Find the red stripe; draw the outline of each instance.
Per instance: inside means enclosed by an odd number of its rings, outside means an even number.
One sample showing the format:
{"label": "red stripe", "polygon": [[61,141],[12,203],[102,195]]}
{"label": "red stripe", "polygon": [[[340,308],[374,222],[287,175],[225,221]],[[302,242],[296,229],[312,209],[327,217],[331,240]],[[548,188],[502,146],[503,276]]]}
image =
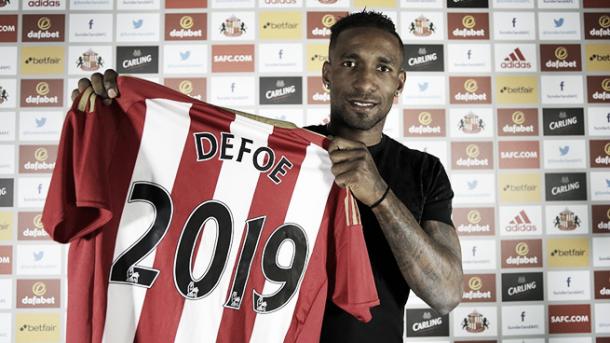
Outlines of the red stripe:
{"label": "red stripe", "polygon": [[[222,165],[222,161],[215,156],[211,159],[197,163],[193,133],[198,132],[212,132],[219,140],[220,132],[230,132],[230,124],[234,119],[234,114],[211,108],[205,104],[195,103],[191,109],[191,124],[171,195],[174,207],[172,222],[166,235],[157,248],[154,265],[160,272],[155,284],[147,292],[134,342],[173,342],[181,318],[184,305],[184,298],[179,293],[174,284],[174,259],[178,241],[182,232],[183,227],[192,211],[201,203],[212,198],[214,193]],[[196,256],[199,242],[196,242],[194,256]]]}
{"label": "red stripe", "polygon": [[[71,272],[69,274],[68,301],[68,311],[67,322],[72,324],[67,326],[67,342],[82,342],[87,340],[88,335],[83,335],[78,326],[91,328],[91,342],[102,342],[106,316],[107,294],[109,275],[113,261],[113,257],[118,229],[133,170],[139,149],[144,126],[145,112],[142,104],[136,104],[129,114],[118,113],[115,107],[104,107],[99,101],[96,106],[96,116],[122,117],[117,127],[117,136],[122,148],[114,150],[112,161],[120,161],[120,163],[112,163],[108,172],[108,180],[112,180],[108,194],[110,200],[113,216],[109,223],[103,227],[103,232],[96,235],[94,239],[89,240],[85,239],[78,240],[70,244],[69,263],[68,268]],[[84,274],[95,273],[87,282],[94,282],[93,287],[82,283]],[[83,267],[89,270],[79,273],[75,265]],[[82,314],[82,308],[92,309],[92,313]],[[72,300],[86,298],[86,305]],[[94,258],[88,261],[83,258],[84,254]],[[90,270],[95,266],[94,273]]]}
{"label": "red stripe", "polygon": [[526,212],[523,209],[520,213],[521,215],[524,219],[526,223],[531,223],[531,221],[528,216]]}
{"label": "red stripe", "polygon": [[[300,170],[301,165],[305,157],[307,145],[305,141],[295,142],[294,138],[287,135],[290,131],[285,129],[274,128],[274,132],[269,136],[267,145],[275,152],[275,162],[284,156],[293,163],[293,167],[281,178],[281,183],[277,185],[268,178],[266,174],[261,174],[253,198],[248,219],[263,216],[267,216],[260,237],[259,244],[252,260],[251,268],[240,309],[236,310],[225,308],[217,336],[217,342],[249,342],[257,314],[253,309],[253,300],[252,293],[254,289],[262,293],[265,280],[261,268],[261,257],[264,244],[276,228],[283,224]],[[234,280],[237,263],[236,261],[230,280]],[[240,245],[241,250],[245,236],[241,236]],[[229,296],[230,288],[225,296]]]}

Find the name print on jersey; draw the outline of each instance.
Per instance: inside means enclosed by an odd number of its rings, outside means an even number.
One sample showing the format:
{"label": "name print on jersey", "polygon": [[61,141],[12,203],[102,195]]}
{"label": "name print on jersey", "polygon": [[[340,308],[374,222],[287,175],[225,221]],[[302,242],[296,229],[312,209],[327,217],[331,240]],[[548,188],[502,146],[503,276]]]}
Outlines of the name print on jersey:
{"label": "name print on jersey", "polygon": [[279,184],[281,181],[280,177],[284,175],[293,167],[293,163],[283,156],[276,162],[276,155],[273,149],[266,146],[261,146],[253,151],[250,147],[255,141],[248,138],[235,136],[234,134],[227,132],[220,132],[220,138],[210,132],[198,132],[194,133],[197,156],[197,162],[204,161],[214,158],[217,154],[219,160],[235,160],[240,163],[245,156],[251,154],[251,161],[256,170],[267,175],[275,184]]}

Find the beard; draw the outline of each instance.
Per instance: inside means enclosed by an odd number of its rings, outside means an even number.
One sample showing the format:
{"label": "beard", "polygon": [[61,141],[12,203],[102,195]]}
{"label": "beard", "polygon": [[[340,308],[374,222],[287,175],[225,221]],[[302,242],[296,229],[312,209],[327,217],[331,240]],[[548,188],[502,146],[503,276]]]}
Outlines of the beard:
{"label": "beard", "polygon": [[333,106],[331,103],[331,110],[330,117],[332,122],[351,129],[365,131],[371,129],[379,124],[383,125],[390,109],[382,109],[378,108],[376,112],[372,113],[364,113],[345,108],[345,106]]}

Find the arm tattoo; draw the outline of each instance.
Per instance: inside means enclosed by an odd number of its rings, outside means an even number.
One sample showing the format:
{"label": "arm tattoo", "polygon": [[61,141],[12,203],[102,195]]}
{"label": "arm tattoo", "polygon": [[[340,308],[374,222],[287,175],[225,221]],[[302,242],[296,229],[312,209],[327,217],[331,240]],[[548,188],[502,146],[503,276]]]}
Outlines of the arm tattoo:
{"label": "arm tattoo", "polygon": [[373,210],[405,280],[413,291],[433,308],[442,313],[447,313],[455,307],[461,301],[463,274],[461,264],[461,252],[458,238],[453,227],[447,224],[437,221],[425,221],[420,225],[410,211],[391,191],[385,200]]}

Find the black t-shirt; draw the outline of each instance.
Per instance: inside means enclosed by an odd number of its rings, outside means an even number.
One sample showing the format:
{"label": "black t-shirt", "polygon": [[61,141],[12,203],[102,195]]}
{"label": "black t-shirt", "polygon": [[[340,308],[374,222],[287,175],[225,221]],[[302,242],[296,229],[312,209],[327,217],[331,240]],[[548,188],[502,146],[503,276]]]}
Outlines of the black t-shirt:
{"label": "black t-shirt", "polygon": [[[410,291],[409,286],[404,280],[395,259],[373,212],[365,205],[358,202],[367,246],[380,302],[379,306],[372,308],[373,319],[368,323],[362,323],[335,305],[329,300],[326,305],[321,338],[321,342],[402,342],[404,307]],[[453,192],[445,170],[437,157],[424,152],[411,149],[383,134],[381,142],[368,148],[382,177],[394,193],[406,206],[420,223],[426,220],[434,220],[443,222],[453,226],[451,218]],[[310,126],[306,129],[325,135],[329,134],[325,126]]]}

